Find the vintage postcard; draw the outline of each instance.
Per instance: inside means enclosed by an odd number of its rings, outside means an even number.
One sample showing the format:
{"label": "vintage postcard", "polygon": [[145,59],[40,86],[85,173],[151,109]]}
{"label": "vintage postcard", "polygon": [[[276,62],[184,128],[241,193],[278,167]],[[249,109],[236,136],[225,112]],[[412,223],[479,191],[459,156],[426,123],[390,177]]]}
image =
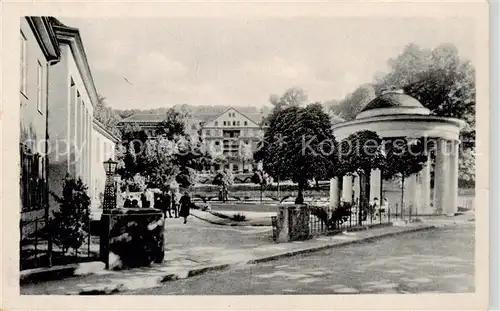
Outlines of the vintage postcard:
{"label": "vintage postcard", "polygon": [[474,310],[487,308],[489,284],[489,62],[488,4],[484,1],[439,2],[206,2],[6,2],[2,11],[2,307],[6,309],[243,309],[419,309]]}

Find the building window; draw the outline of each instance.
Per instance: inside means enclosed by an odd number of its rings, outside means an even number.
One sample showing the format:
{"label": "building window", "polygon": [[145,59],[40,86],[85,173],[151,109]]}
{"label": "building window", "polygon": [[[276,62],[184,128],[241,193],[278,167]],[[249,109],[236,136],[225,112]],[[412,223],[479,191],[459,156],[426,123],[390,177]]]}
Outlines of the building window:
{"label": "building window", "polygon": [[223,125],[226,126],[226,121],[223,121]]}
{"label": "building window", "polygon": [[236,126],[236,121],[233,121],[233,126]]}
{"label": "building window", "polygon": [[240,121],[237,121],[237,126],[240,126]]}
{"label": "building window", "polygon": [[20,91],[25,95],[27,95],[27,42],[26,38],[22,32],[21,31],[20,40]]}
{"label": "building window", "polygon": [[43,69],[42,65],[39,60],[37,63],[37,108],[40,113],[43,113]]}
{"label": "building window", "polygon": [[218,126],[218,121],[215,121],[214,124],[216,126]]}
{"label": "building window", "polygon": [[206,135],[210,136],[211,134],[211,132],[209,128],[207,131],[206,129]]}
{"label": "building window", "polygon": [[248,124],[248,122],[246,121],[244,121],[244,126],[247,126]]}

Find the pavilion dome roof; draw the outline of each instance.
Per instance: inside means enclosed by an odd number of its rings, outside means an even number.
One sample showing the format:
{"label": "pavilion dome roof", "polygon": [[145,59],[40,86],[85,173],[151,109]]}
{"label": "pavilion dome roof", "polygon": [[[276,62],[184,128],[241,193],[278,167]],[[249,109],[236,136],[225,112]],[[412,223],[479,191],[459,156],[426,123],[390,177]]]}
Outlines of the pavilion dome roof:
{"label": "pavilion dome roof", "polygon": [[430,110],[426,108],[416,99],[410,95],[404,94],[402,90],[391,90],[382,93],[382,94],[371,101],[359,112],[355,119],[385,115],[404,114],[429,115],[430,114]]}

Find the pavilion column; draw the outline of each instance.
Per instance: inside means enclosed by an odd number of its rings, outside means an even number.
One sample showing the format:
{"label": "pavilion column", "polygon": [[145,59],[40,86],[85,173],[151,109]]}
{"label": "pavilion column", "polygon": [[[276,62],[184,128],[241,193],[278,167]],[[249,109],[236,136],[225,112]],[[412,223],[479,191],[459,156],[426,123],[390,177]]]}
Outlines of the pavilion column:
{"label": "pavilion column", "polygon": [[408,213],[414,215],[421,212],[419,209],[419,204],[420,202],[418,194],[418,189],[419,187],[417,178],[418,174],[412,174],[405,179],[405,208]]}
{"label": "pavilion column", "polygon": [[448,141],[440,138],[437,142],[436,151],[435,175],[434,184],[434,206],[436,213],[442,214],[446,212],[445,208],[447,201],[449,198],[448,192],[450,179],[450,174],[449,170],[451,166],[449,164],[450,160],[449,153],[447,150],[449,145]]}
{"label": "pavilion column", "polygon": [[354,177],[355,177],[353,182],[354,200],[359,203],[360,197],[360,179],[359,175],[355,174]]}
{"label": "pavilion column", "polygon": [[340,202],[339,182],[337,177],[330,179],[330,208],[334,209],[338,207]]}
{"label": "pavilion column", "polygon": [[381,171],[378,169],[376,169],[371,171],[370,182],[370,202],[373,202],[374,198],[378,198],[378,204],[380,204],[381,200],[380,196],[381,184]]}
{"label": "pavilion column", "polygon": [[427,161],[420,173],[421,177],[421,182],[420,186],[421,192],[420,204],[421,208],[419,209],[419,213],[431,213],[430,207],[431,203],[431,163],[430,152],[427,156]]}
{"label": "pavilion column", "polygon": [[449,152],[448,159],[449,157],[448,168],[448,181],[446,185],[448,186],[446,205],[444,212],[447,216],[454,216],[458,209],[458,151],[459,141],[449,141]]}
{"label": "pavilion column", "polygon": [[352,182],[352,176],[348,175],[343,177],[342,197],[342,200],[346,202],[352,202],[353,187]]}

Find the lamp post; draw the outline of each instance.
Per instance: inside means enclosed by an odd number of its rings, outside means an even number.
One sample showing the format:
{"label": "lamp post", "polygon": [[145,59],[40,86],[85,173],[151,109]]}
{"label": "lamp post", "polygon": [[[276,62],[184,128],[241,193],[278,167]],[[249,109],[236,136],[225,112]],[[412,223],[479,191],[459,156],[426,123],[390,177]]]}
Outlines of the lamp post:
{"label": "lamp post", "polygon": [[106,175],[106,180],[104,193],[103,206],[103,212],[101,216],[100,227],[100,255],[101,259],[105,264],[106,269],[110,268],[109,267],[109,230],[111,214],[111,210],[116,209],[116,195],[114,177],[116,170],[117,162],[110,159],[104,162],[104,167]]}
{"label": "lamp post", "polygon": [[104,166],[106,175],[106,181],[104,194],[103,207],[103,212],[108,212],[112,209],[116,208],[116,192],[114,178],[115,173],[116,169],[118,163],[110,158],[110,159],[104,162]]}

